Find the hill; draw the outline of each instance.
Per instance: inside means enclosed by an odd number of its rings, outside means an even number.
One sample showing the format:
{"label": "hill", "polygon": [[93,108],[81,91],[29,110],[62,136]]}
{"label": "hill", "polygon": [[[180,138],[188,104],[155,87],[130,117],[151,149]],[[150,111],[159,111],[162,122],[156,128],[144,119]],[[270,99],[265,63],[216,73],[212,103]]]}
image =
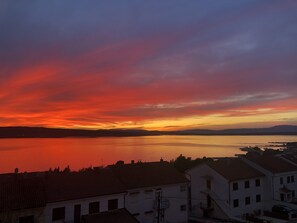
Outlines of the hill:
{"label": "hill", "polygon": [[103,130],[93,130],[71,129],[48,128],[40,127],[0,127],[0,138],[51,138],[74,137],[115,137],[138,136],[168,135],[297,135],[297,126],[284,125],[282,126],[276,126],[268,128],[248,128],[230,129],[218,130],[198,129],[194,129],[178,131],[151,131],[134,129],[130,130],[117,129]]}

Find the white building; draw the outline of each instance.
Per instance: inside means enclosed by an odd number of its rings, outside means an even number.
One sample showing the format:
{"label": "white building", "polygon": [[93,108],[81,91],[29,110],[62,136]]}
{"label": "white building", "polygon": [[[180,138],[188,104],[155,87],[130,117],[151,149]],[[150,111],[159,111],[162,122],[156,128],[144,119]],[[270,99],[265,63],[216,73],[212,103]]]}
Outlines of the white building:
{"label": "white building", "polygon": [[72,223],[79,223],[82,216],[98,214],[104,212],[121,209],[125,206],[124,201],[125,189],[115,176],[110,171],[103,169],[96,171],[88,171],[80,173],[52,173],[45,179],[46,199],[46,205],[44,215],[45,219],[45,223],[67,222]]}
{"label": "white building", "polygon": [[264,187],[263,182],[264,178],[264,174],[237,158],[226,158],[205,162],[188,170],[187,173],[191,180],[191,202],[192,206],[191,215],[193,217],[214,217],[224,219],[234,219],[238,220],[245,217],[245,214],[258,214],[262,212],[263,208],[263,199]]}
{"label": "white building", "polygon": [[127,194],[125,197],[125,208],[132,214],[142,223],[150,223],[157,222],[158,218],[160,222],[177,223],[188,222],[188,179],[174,168],[167,162],[152,162],[150,163],[138,163],[115,165],[110,167],[126,188]]}
{"label": "white building", "polygon": [[83,219],[85,223],[102,222],[121,222],[125,219],[126,222],[139,222],[144,223],[163,222],[182,223],[188,221],[188,181],[186,177],[175,169],[168,162],[158,162],[154,163],[140,163],[125,165],[117,165],[102,169],[92,169],[81,172],[44,172],[38,175],[32,175],[28,180],[23,177],[27,174],[18,174],[18,180],[16,181],[13,174],[9,175],[4,183],[0,176],[0,223],[7,223],[15,222],[22,223],[79,223]]}
{"label": "white building", "polygon": [[258,156],[260,155],[250,154],[242,159],[247,163],[265,174],[265,181],[264,183],[265,187],[265,191],[264,198],[266,202],[266,209],[270,209],[275,203],[274,201],[287,202],[291,202],[296,195],[297,189],[297,167],[294,165],[286,161],[279,157],[271,155],[264,155]]}
{"label": "white building", "polygon": [[125,209],[119,209],[117,210],[110,211],[104,212],[102,212],[98,214],[95,214],[83,216],[82,221],[82,223],[138,223],[140,222]]}

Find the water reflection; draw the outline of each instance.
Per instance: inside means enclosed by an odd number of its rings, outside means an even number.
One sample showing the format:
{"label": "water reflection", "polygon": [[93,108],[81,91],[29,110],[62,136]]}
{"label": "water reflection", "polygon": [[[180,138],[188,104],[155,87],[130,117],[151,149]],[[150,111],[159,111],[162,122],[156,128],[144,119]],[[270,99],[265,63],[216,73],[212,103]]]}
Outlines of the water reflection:
{"label": "water reflection", "polygon": [[11,172],[17,167],[22,171],[33,171],[46,170],[57,167],[63,168],[70,164],[70,168],[76,170],[85,167],[106,165],[114,163],[119,160],[123,160],[128,163],[132,160],[151,161],[155,161],[161,158],[165,160],[170,160],[175,158],[181,154],[195,158],[198,157],[216,157],[233,156],[236,154],[244,153],[238,148],[249,145],[254,145],[263,146],[273,141],[297,141],[297,136],[148,136],[144,137],[120,137],[98,138],[74,138],[46,139],[0,139],[0,173]]}

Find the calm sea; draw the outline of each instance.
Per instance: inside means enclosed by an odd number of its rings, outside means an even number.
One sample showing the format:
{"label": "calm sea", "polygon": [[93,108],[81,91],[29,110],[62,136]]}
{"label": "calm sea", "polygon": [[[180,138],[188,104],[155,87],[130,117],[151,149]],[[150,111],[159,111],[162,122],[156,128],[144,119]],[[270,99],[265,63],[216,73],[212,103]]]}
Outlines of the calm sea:
{"label": "calm sea", "polygon": [[27,171],[41,171],[56,167],[65,168],[68,164],[72,170],[77,170],[84,167],[105,165],[112,164],[119,160],[130,162],[131,160],[140,161],[157,161],[161,158],[168,161],[175,158],[181,154],[194,158],[203,157],[219,157],[232,156],[243,152],[238,149],[241,147],[256,145],[262,147],[270,144],[270,142],[286,142],[297,141],[297,136],[147,136],[143,137],[120,137],[98,138],[72,138],[50,139],[0,139],[0,173],[13,172],[16,167],[22,172]]}

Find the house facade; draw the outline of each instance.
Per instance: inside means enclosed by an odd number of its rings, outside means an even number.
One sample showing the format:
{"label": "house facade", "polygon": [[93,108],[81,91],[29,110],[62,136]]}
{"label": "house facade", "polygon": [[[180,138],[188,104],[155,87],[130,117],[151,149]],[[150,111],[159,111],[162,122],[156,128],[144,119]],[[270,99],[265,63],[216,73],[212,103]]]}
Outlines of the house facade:
{"label": "house facade", "polygon": [[138,188],[133,189],[129,190],[125,198],[125,207],[141,222],[150,223],[156,222],[156,219],[159,219],[159,222],[187,222],[188,215],[187,192],[187,184],[177,184],[173,185],[166,185],[150,187]]}
{"label": "house facade", "polygon": [[122,209],[124,208],[124,200],[125,190],[122,185],[110,171],[103,169],[99,171],[89,171],[81,173],[62,173],[52,174],[45,179],[47,201],[44,214],[45,218],[45,223],[63,222],[80,223],[82,216],[115,210]]}
{"label": "house facade", "polygon": [[191,180],[191,202],[192,206],[191,215],[194,217],[214,217],[224,219],[234,219],[236,220],[244,218],[248,214],[260,214],[263,210],[264,206],[263,202],[264,186],[264,175],[258,171],[237,158],[227,158],[203,163],[187,171],[187,173]]}
{"label": "house facade", "polygon": [[152,163],[142,163],[126,164],[118,166],[113,166],[111,167],[116,175],[125,186],[127,191],[125,198],[125,208],[141,222],[146,223],[160,222],[177,223],[188,222],[188,181],[186,177],[175,169],[167,162],[154,162]]}
{"label": "house facade", "polygon": [[297,167],[294,165],[286,161],[279,157],[270,155],[255,156],[248,155],[250,156],[243,157],[242,160],[251,166],[264,173],[265,175],[265,182],[264,180],[265,189],[264,198],[266,202],[266,208],[270,209],[273,204],[272,200],[273,201],[287,202],[288,203],[292,201],[296,197],[297,189]]}
{"label": "house facade", "polygon": [[47,203],[44,213],[45,217],[45,223],[62,222],[68,222],[79,223],[82,216],[94,214],[98,214],[104,212],[111,211],[124,208],[124,194],[113,194],[115,195],[96,196],[88,198],[79,199],[63,201],[57,202]]}
{"label": "house facade", "polygon": [[80,172],[61,172],[57,171],[49,172],[44,172],[38,176],[34,177],[30,177],[29,181],[24,178],[25,174],[18,174],[19,180],[15,181],[13,177],[7,181],[7,184],[2,182],[0,176],[0,223],[6,223],[16,222],[21,223],[79,223],[83,220],[86,222],[95,222],[99,219],[108,219],[112,222],[116,219],[120,220],[121,216],[128,219],[132,222],[154,223],[152,222],[181,223],[188,221],[188,180],[184,175],[176,170],[168,162],[125,164],[120,166],[92,169]]}
{"label": "house facade", "polygon": [[119,209],[117,210],[109,211],[105,212],[101,212],[98,214],[87,215],[82,217],[82,222],[85,223],[96,223],[100,222],[109,223],[138,223],[140,222],[125,209]]}

